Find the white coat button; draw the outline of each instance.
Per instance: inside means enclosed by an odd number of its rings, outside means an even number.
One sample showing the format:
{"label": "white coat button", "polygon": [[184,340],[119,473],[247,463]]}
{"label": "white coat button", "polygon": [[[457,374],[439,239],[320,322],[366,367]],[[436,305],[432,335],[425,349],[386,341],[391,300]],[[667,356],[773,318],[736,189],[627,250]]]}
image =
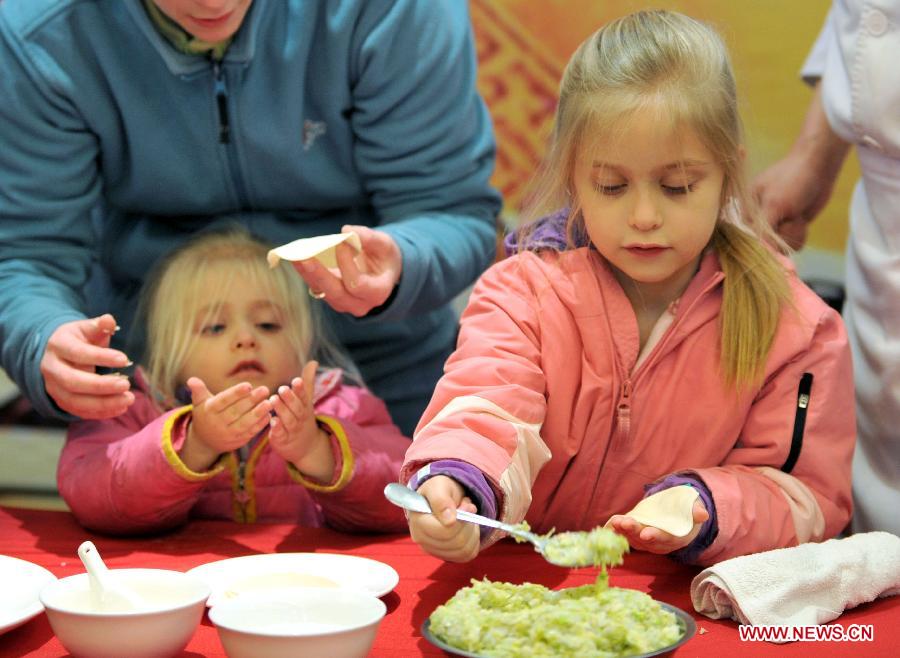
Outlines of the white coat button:
{"label": "white coat button", "polygon": [[883,152],[883,148],[879,142],[875,139],[869,135],[864,135],[860,140],[862,145],[872,148],[880,152]]}
{"label": "white coat button", "polygon": [[885,33],[888,27],[888,18],[883,12],[873,8],[866,16],[865,21],[866,28],[870,35],[875,36],[880,36]]}

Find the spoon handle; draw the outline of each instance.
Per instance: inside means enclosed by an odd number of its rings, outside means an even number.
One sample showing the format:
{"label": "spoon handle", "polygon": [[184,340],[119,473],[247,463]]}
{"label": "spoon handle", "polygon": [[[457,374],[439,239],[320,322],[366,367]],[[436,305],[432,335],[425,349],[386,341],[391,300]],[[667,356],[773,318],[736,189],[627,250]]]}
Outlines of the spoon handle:
{"label": "spoon handle", "polygon": [[456,513],[457,518],[461,520],[485,526],[507,530],[508,525],[496,520],[470,512],[458,509],[457,508]]}
{"label": "spoon handle", "polygon": [[539,538],[532,533],[521,529],[509,524],[473,513],[457,509],[456,514],[457,518],[461,520],[499,529],[532,543],[540,547]]}

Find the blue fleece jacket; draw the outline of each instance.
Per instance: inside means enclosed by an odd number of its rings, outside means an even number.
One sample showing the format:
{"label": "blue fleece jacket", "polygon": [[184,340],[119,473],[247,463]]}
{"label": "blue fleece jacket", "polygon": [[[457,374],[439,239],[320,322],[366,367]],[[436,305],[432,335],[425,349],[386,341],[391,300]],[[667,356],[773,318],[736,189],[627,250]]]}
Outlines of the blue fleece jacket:
{"label": "blue fleece jacket", "polygon": [[[177,52],[154,28],[139,0],[4,0],[0,5],[0,279],[0,363],[44,414],[66,417],[45,393],[39,367],[50,334],[62,323],[110,310],[124,328],[130,329],[139,285],[158,258],[197,231],[237,221],[273,244],[338,231],[345,222],[379,227],[398,241],[403,257],[402,279],[388,306],[363,319],[330,313],[329,322],[375,392],[387,401],[396,421],[409,433],[428,399],[455,338],[456,322],[448,303],[490,263],[494,254],[494,219],[501,203],[489,184],[495,149],[488,112],[475,90],[475,55],[466,1],[455,0],[256,0],[221,63]],[[84,294],[92,268],[111,284]],[[128,355],[140,356],[140,336]]]}

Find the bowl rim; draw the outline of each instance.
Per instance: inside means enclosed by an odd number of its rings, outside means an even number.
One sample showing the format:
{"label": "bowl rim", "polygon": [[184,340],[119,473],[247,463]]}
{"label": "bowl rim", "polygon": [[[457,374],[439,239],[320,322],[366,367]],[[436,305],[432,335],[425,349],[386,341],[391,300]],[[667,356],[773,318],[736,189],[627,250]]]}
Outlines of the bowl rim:
{"label": "bowl rim", "polygon": [[142,568],[124,568],[120,569],[110,569],[111,572],[122,573],[140,573],[151,572],[155,575],[165,573],[187,581],[199,591],[186,600],[175,605],[167,605],[161,604],[135,610],[111,611],[93,611],[78,609],[65,605],[61,605],[50,598],[56,591],[63,591],[67,583],[89,579],[87,572],[70,575],[50,582],[40,589],[38,596],[41,603],[48,614],[59,613],[88,619],[109,618],[122,618],[178,611],[193,607],[200,603],[204,604],[211,594],[211,589],[209,585],[200,579],[180,571],[168,569]]}
{"label": "bowl rim", "polygon": [[358,600],[373,604],[378,612],[365,622],[342,626],[336,629],[310,633],[268,631],[261,629],[251,629],[230,624],[218,619],[219,615],[235,608],[240,609],[254,606],[262,602],[270,605],[282,603],[295,603],[289,599],[262,600],[262,596],[247,595],[219,603],[210,607],[207,613],[210,621],[216,628],[247,636],[255,636],[271,638],[302,638],[325,637],[362,629],[379,624],[387,614],[387,605],[378,597],[352,589],[342,588],[309,588],[297,587],[291,589],[301,591],[305,594],[312,594],[322,597],[329,594],[342,593]]}

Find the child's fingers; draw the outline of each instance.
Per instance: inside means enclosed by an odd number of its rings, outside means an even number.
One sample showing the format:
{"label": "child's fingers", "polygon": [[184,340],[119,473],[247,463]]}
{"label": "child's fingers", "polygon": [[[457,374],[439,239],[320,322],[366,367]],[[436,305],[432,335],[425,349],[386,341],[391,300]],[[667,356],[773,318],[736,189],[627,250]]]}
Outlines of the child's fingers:
{"label": "child's fingers", "polygon": [[[208,406],[209,410],[216,413],[220,413],[238,401],[247,396],[251,393],[252,388],[249,383],[244,382],[233,386],[213,396]],[[191,387],[191,381],[195,380],[199,381],[199,378],[192,378],[188,380],[188,386]]]}
{"label": "child's fingers", "polygon": [[203,381],[197,377],[190,377],[186,383],[191,393],[192,405],[197,406],[203,404],[211,398],[213,397],[211,393]]}
{"label": "child's fingers", "polygon": [[477,513],[478,511],[477,507],[469,497],[465,497],[461,502],[458,507],[458,509],[466,511],[473,513]]}
{"label": "child's fingers", "polygon": [[283,422],[277,417],[271,417],[269,423],[270,428],[269,433],[269,440],[278,445],[286,439],[286,434]]}
{"label": "child's fingers", "polygon": [[710,517],[709,513],[701,500],[696,500],[693,506],[692,513],[694,524],[703,523],[709,519]]}
{"label": "child's fingers", "polygon": [[238,393],[234,398],[230,393],[231,388],[222,394],[229,393],[227,398],[231,402],[224,406],[216,405],[217,411],[223,418],[230,425],[240,422],[244,416],[257,408],[263,401],[267,401],[268,393],[268,389],[262,385],[254,389],[239,389],[243,394]]}
{"label": "child's fingers", "polygon": [[651,544],[662,541],[665,538],[671,538],[671,535],[651,526],[646,526],[637,533],[637,534],[641,541]]}
{"label": "child's fingers", "polygon": [[269,398],[272,409],[285,428],[286,432],[290,433],[299,425],[299,420],[296,407],[300,404],[291,390],[286,387],[281,387],[275,394]]}
{"label": "child's fingers", "polygon": [[[456,511],[463,498],[462,487],[454,482],[458,488],[458,492],[450,486],[442,482],[437,482],[437,477],[426,482],[423,486],[419,488],[419,492],[428,499],[433,515],[443,526],[448,527],[456,523]],[[453,482],[450,478],[443,477],[444,481]],[[426,486],[435,482],[432,486]]]}
{"label": "child's fingers", "polygon": [[228,425],[228,429],[235,434],[239,436],[254,435],[269,425],[270,419],[271,405],[267,399],[260,402]]}
{"label": "child's fingers", "polygon": [[639,532],[641,526],[635,520],[630,517],[622,515],[615,515],[608,520],[615,530],[621,534],[630,534]]}
{"label": "child's fingers", "polygon": [[451,527],[445,527],[430,514],[423,514],[411,513],[410,518],[410,537],[425,550],[431,554],[446,560],[457,562],[463,562],[473,559],[478,553],[480,538],[477,525],[462,522],[458,522]]}
{"label": "child's fingers", "polygon": [[315,378],[319,363],[314,360],[310,360],[305,365],[301,373],[302,382],[305,390],[307,403],[311,404],[314,397]]}

